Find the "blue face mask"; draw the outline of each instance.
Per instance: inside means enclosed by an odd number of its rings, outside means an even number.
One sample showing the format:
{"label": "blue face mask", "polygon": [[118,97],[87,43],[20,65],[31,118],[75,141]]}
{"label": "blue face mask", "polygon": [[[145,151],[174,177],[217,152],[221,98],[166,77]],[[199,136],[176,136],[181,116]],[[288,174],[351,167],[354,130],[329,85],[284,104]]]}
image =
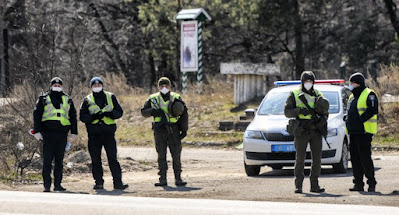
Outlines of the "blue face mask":
{"label": "blue face mask", "polygon": [[349,84],[348,87],[352,92],[354,88],[355,87],[351,84]]}

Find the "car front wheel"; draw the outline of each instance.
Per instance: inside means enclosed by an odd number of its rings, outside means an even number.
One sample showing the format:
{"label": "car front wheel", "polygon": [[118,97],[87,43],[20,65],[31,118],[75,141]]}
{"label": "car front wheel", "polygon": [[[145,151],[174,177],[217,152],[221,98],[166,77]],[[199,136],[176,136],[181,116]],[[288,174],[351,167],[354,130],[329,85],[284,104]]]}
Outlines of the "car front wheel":
{"label": "car front wheel", "polygon": [[244,161],[245,171],[248,177],[249,176],[257,176],[259,175],[261,166],[255,165],[247,165]]}
{"label": "car front wheel", "polygon": [[340,162],[336,164],[333,164],[333,168],[335,173],[346,173],[348,168],[349,158],[350,157],[348,143],[346,139],[345,138],[343,144],[342,149],[342,153]]}

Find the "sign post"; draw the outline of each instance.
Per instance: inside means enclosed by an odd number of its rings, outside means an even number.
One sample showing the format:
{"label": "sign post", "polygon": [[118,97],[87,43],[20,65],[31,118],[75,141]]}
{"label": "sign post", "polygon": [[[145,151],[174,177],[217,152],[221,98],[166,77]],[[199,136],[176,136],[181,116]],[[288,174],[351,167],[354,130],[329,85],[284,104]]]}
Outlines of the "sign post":
{"label": "sign post", "polygon": [[201,8],[197,9],[184,9],[179,12],[175,17],[176,20],[182,20],[181,27],[181,41],[180,68],[182,75],[182,92],[185,93],[187,92],[187,72],[197,72],[197,76],[198,94],[202,93],[203,66],[202,61],[202,28],[203,22],[207,20],[211,20],[211,18],[204,9]]}

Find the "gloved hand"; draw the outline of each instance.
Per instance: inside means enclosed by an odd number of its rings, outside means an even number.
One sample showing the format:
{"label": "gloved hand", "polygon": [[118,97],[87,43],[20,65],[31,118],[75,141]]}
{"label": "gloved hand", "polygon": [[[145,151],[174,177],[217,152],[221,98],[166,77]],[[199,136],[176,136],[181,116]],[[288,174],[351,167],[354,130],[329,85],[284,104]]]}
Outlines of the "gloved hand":
{"label": "gloved hand", "polygon": [[159,109],[152,108],[151,112],[151,116],[158,117],[162,116],[163,111]]}
{"label": "gloved hand", "polygon": [[69,137],[69,141],[72,141],[76,139],[77,135],[75,134],[71,134]]}
{"label": "gloved hand", "polygon": [[93,115],[93,120],[97,120],[98,118],[98,120],[103,118],[104,116],[105,115],[101,112],[99,112]]}
{"label": "gloved hand", "polygon": [[39,131],[38,133],[35,133],[34,136],[38,141],[39,139],[39,141],[43,139],[42,135]]}
{"label": "gloved hand", "polygon": [[312,111],[306,108],[302,108],[299,110],[299,114],[308,115],[312,113]]}
{"label": "gloved hand", "polygon": [[113,113],[111,112],[103,112],[103,115],[107,117],[112,118],[113,117]]}
{"label": "gloved hand", "polygon": [[187,131],[181,131],[180,134],[180,139],[182,139],[186,137],[187,135]]}

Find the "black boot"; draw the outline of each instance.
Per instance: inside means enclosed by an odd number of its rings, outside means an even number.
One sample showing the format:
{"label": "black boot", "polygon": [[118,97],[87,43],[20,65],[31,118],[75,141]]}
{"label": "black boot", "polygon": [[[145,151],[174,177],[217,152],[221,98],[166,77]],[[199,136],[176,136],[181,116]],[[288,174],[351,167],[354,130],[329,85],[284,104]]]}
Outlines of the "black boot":
{"label": "black boot", "polygon": [[187,185],[187,181],[186,183],[185,181],[181,179],[177,179],[175,182],[175,185],[178,186],[186,186]]}
{"label": "black boot", "polygon": [[351,188],[349,188],[349,191],[354,192],[355,191],[359,192],[364,191],[364,190],[363,186],[357,185],[356,184]]}
{"label": "black boot", "polygon": [[103,184],[95,184],[93,187],[94,190],[97,190],[104,189],[104,188]]}
{"label": "black boot", "polygon": [[167,180],[165,179],[160,179],[159,182],[154,183],[154,186],[158,187],[156,186],[163,186],[161,187],[166,186],[167,186]]}
{"label": "black boot", "polygon": [[325,188],[317,187],[313,187],[315,188],[311,188],[310,191],[311,192],[320,193],[325,192]]}
{"label": "black boot", "polygon": [[318,181],[311,181],[311,187],[310,192],[320,193],[325,192],[325,189],[320,187],[318,183]]}
{"label": "black boot", "polygon": [[124,190],[128,188],[130,186],[127,184],[119,183],[121,184],[114,184],[114,189],[117,190]]}
{"label": "black boot", "polygon": [[58,185],[54,187],[54,191],[66,191],[66,188],[65,188],[60,185]]}
{"label": "black boot", "polygon": [[51,192],[50,189],[50,187],[44,187],[43,193],[44,192]]}
{"label": "black boot", "polygon": [[368,188],[368,192],[375,192],[375,190],[377,182],[375,180],[371,181],[368,180],[367,182],[369,186]]}
{"label": "black boot", "polygon": [[297,193],[302,193],[302,188],[297,187],[294,192]]}

